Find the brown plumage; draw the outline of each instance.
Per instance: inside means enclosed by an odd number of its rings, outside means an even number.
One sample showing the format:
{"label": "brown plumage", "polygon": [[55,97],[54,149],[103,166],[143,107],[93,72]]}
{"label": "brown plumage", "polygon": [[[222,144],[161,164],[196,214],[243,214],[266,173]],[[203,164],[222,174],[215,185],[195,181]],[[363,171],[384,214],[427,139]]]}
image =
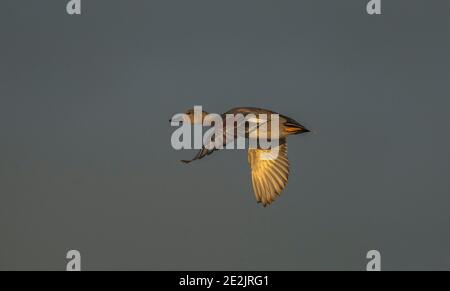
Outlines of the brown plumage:
{"label": "brown plumage", "polygon": [[[289,163],[287,153],[287,144],[286,140],[289,135],[294,135],[302,133],[311,132],[294,119],[279,114],[279,134],[278,147],[270,149],[266,149],[256,148],[248,150],[248,161],[251,169],[252,183],[257,202],[266,206],[272,203],[283,191],[288,181],[289,175]],[[225,125],[225,118],[227,114],[242,114],[245,116],[249,114],[267,114],[269,119],[267,121],[270,132],[270,114],[278,114],[273,111],[251,107],[241,107],[232,109],[221,115]],[[195,160],[201,159],[206,156],[212,154],[216,149],[207,149],[203,147],[192,160],[183,160],[184,163],[189,163]],[[185,113],[190,116],[193,121],[193,110],[189,110]],[[203,119],[208,113],[202,113]],[[228,141],[224,137],[224,144]],[[247,131],[246,138],[249,138]]]}

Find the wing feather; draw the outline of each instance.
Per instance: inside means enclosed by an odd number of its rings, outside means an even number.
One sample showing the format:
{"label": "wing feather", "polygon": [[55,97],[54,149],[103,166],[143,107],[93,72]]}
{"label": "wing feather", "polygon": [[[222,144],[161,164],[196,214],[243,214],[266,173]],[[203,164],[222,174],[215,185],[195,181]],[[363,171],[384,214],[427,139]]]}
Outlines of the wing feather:
{"label": "wing feather", "polygon": [[[266,206],[273,202],[281,193],[284,189],[288,181],[289,171],[289,164],[287,156],[287,145],[284,140],[278,147],[278,151],[274,151],[279,154],[276,157],[271,150],[257,149],[249,149],[248,154],[248,159],[251,170],[252,178],[252,183],[256,200]],[[267,155],[272,158],[267,159]]]}

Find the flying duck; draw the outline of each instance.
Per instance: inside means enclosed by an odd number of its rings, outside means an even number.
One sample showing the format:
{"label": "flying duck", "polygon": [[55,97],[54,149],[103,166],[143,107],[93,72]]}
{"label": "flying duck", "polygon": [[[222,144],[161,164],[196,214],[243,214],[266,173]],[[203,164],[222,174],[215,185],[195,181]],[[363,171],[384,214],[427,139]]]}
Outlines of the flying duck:
{"label": "flying duck", "polygon": [[[227,116],[241,114],[245,117],[251,114],[257,116],[264,114],[267,118],[267,123],[270,124],[272,119],[272,115],[276,114],[279,120],[278,141],[278,145],[275,149],[277,154],[274,156],[272,149],[264,149],[260,147],[252,148],[248,148],[248,162],[251,169],[252,181],[253,188],[256,200],[264,206],[271,204],[281,193],[285,187],[288,181],[289,171],[289,163],[287,155],[287,144],[286,140],[288,136],[310,132],[308,129],[293,119],[270,110],[252,107],[236,107],[220,115],[225,126]],[[201,159],[217,150],[217,148],[208,148],[204,146],[198,152],[194,158],[190,160],[181,160],[186,163]],[[194,109],[190,109],[184,113],[189,117],[188,122],[194,123]],[[245,130],[245,138],[250,138],[249,127],[247,126]],[[202,122],[209,113],[202,111]],[[224,137],[224,143],[230,142]],[[236,133],[233,129],[233,136],[236,137]],[[270,136],[270,128],[269,132],[267,136]],[[273,158],[266,157],[271,155]]]}

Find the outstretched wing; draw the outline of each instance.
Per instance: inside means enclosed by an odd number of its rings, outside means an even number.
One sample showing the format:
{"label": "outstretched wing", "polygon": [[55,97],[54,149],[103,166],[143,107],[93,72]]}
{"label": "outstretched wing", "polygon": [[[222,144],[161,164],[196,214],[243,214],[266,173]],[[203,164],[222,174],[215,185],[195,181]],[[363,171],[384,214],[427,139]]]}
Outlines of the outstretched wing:
{"label": "outstretched wing", "polygon": [[203,148],[199,150],[194,158],[190,160],[180,160],[184,163],[189,163],[195,160],[201,159],[206,156],[212,154],[216,149],[214,148],[209,150],[204,147]]}
{"label": "outstretched wing", "polygon": [[[203,142],[203,147],[199,150],[194,158],[190,160],[181,160],[185,163],[189,163],[193,161],[198,160],[213,153],[213,152],[222,148],[229,142],[233,141],[232,131],[223,130],[223,127],[215,127],[206,133]],[[220,145],[220,147],[217,146]]]}
{"label": "outstretched wing", "polygon": [[265,150],[263,149],[249,149],[248,154],[248,160],[251,168],[252,182],[256,200],[266,206],[273,202],[281,193],[285,187],[288,181],[289,171],[289,164],[287,154],[287,145],[284,139],[277,148]]}
{"label": "outstretched wing", "polygon": [[214,127],[207,131],[203,140],[203,144],[202,149],[199,150],[194,158],[190,160],[181,160],[185,163],[189,163],[195,160],[201,159],[206,156],[211,154],[215,151],[224,148],[228,144],[234,142],[236,135],[242,134],[245,139],[245,132],[240,132],[235,129],[237,128],[246,128],[242,125],[246,122],[243,120],[238,120],[237,124],[233,122],[233,126],[222,126],[227,124],[226,118],[225,123],[218,127]]}

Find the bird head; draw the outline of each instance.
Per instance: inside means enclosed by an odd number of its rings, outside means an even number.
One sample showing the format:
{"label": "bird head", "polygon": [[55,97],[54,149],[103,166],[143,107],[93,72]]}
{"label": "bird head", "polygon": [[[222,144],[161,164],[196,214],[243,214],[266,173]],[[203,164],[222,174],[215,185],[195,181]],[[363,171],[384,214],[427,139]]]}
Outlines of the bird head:
{"label": "bird head", "polygon": [[194,107],[187,110],[185,113],[189,119],[190,123],[193,124],[199,123],[203,123],[204,120],[209,113],[198,108]]}
{"label": "bird head", "polygon": [[[195,106],[195,107],[188,109],[184,114],[180,114],[180,115],[184,115],[182,121],[191,124],[202,124],[204,120],[209,113],[205,111],[202,110],[200,106]],[[173,119],[168,120],[171,122],[172,120]]]}

